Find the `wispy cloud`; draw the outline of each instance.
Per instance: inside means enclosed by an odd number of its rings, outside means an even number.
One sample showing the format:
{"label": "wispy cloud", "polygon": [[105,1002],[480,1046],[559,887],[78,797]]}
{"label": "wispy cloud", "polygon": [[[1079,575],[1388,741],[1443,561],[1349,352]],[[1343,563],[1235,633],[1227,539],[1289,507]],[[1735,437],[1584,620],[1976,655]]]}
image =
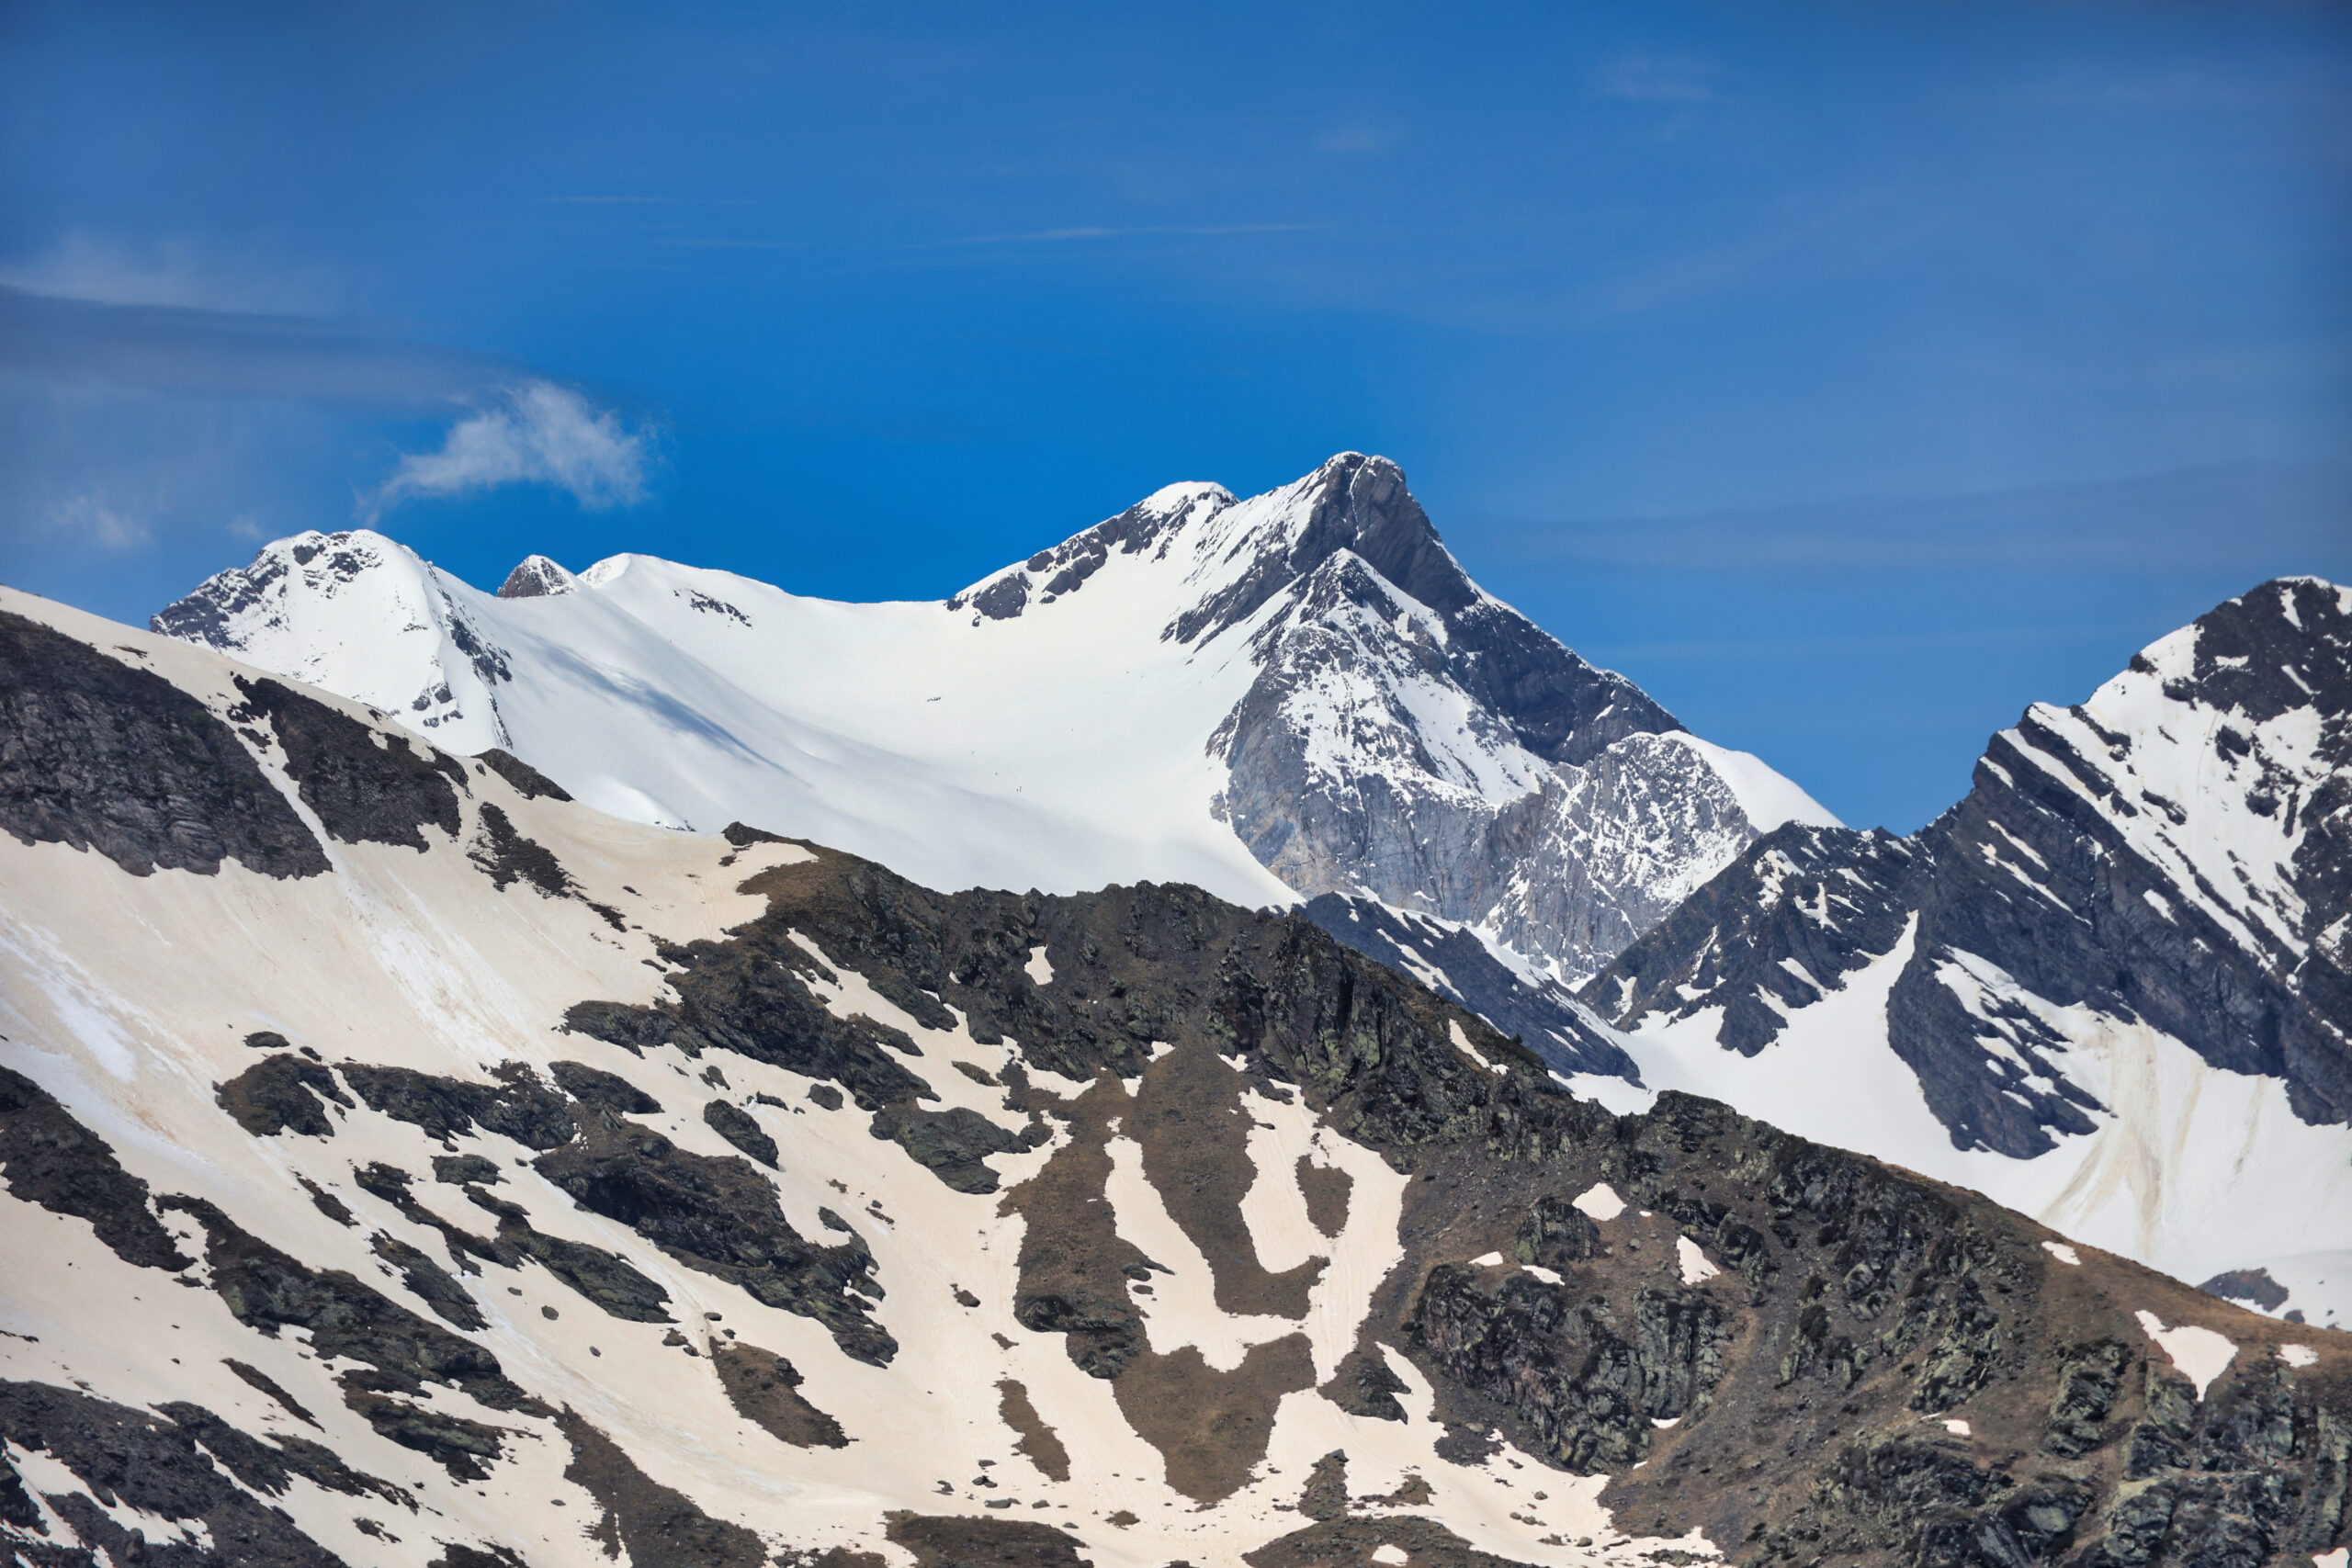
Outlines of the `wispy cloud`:
{"label": "wispy cloud", "polygon": [[656,195],[588,194],[547,196],[537,198],[541,203],[550,205],[601,206],[641,206],[751,207],[758,204],[750,198],[695,197]]}
{"label": "wispy cloud", "polygon": [[53,530],[112,554],[121,554],[142,548],[152,542],[153,530],[146,519],[112,504],[103,491],[93,491],[71,498],[53,510],[49,522]]}
{"label": "wispy cloud", "polygon": [[435,403],[516,378],[516,367],[486,355],[382,337],[348,323],[302,317],[155,304],[105,303],[0,286],[0,367],[41,381],[398,406]]}
{"label": "wispy cloud", "polygon": [[1385,151],[1404,140],[1400,130],[1359,121],[1332,126],[1317,133],[1313,141],[1314,149],[1320,152],[1338,154],[1371,153]]}
{"label": "wispy cloud", "polygon": [[1026,231],[960,237],[931,243],[936,247],[1069,243],[1151,237],[1190,237],[1231,236],[1314,231],[1330,228],[1328,223],[1250,223],[1245,224],[1208,225],[1078,226]]}
{"label": "wispy cloud", "polygon": [[2112,479],[2042,485],[1946,496],[1864,498],[1793,506],[1669,516],[1471,525],[1506,552],[1548,562],[1751,573],[1838,570],[2155,573],[2185,570],[2269,571],[2270,562],[2334,574],[2352,566],[2352,541],[2342,523],[2352,508],[2352,465],[2246,463]]}
{"label": "wispy cloud", "polygon": [[596,409],[577,392],[543,380],[501,389],[494,401],[453,424],[435,452],[404,455],[390,478],[360,502],[362,515],[372,518],[409,499],[447,497],[514,484],[539,484],[565,491],[589,511],[635,504],[645,496],[653,437],[646,428],[629,429],[612,411]]}
{"label": "wispy cloud", "polygon": [[0,286],[34,295],[93,304],[212,310],[312,312],[333,309],[334,290],[319,277],[280,265],[258,265],[211,255],[185,242],[173,240],[136,246],[78,229],[64,233],[45,253],[0,262]]}
{"label": "wispy cloud", "polygon": [[1714,99],[1716,68],[1704,62],[1688,59],[1629,54],[1606,62],[1595,74],[1593,87],[1600,96],[1632,102],[1689,104]]}
{"label": "wispy cloud", "polygon": [[801,250],[810,248],[808,241],[778,239],[735,238],[671,237],[659,240],[658,243],[672,247],[694,249],[769,251]]}

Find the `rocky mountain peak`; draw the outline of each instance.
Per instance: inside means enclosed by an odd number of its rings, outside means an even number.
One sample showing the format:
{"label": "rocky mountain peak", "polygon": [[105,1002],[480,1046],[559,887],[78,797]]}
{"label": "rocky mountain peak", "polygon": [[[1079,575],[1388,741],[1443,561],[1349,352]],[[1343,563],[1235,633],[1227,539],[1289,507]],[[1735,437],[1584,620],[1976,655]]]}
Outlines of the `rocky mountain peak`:
{"label": "rocky mountain peak", "polygon": [[577,591],[578,581],[572,573],[544,555],[532,554],[514,568],[497,591],[497,598],[515,599],[555,596]]}
{"label": "rocky mountain peak", "polygon": [[1275,595],[1346,551],[1359,557],[1393,586],[1442,615],[1451,616],[1485,599],[1444,547],[1397,465],[1385,457],[1350,452],[1335,456],[1308,476],[1267,498],[1278,503],[1258,526],[1240,532],[1227,554],[1250,558],[1246,568],[1177,617],[1163,635],[1188,644],[1211,637],[1250,617]]}
{"label": "rocky mountain peak", "polygon": [[2316,706],[2327,714],[2352,711],[2352,592],[2312,576],[2276,579],[2220,605],[2188,626],[2144,649],[2132,660],[2132,672],[2158,678],[2165,697],[2235,713],[2259,725],[2295,708]]}
{"label": "rocky mountain peak", "polygon": [[[1496,978],[1476,931],[1337,897],[1305,918],[1155,880],[1073,894],[934,890],[852,854],[739,822],[704,835],[613,819],[504,753],[461,758],[384,713],[0,588],[0,1223],[9,1239],[0,1371],[0,1547],[41,1568],[630,1563],[645,1568],[1149,1568],[1149,1564],[1418,1568],[2269,1568],[2343,1552],[2352,1337],[2258,1317],[1952,1188],[1792,1135],[1668,1085],[1636,1116],[1566,1093],[1521,1040],[1342,943],[1317,918],[1376,931],[1398,964],[1462,996]],[[605,589],[521,611],[450,582],[467,608],[557,626],[649,604],[681,639],[725,648],[775,626],[788,596],[741,585],[742,618],[695,603],[725,583],[642,559]],[[1830,835],[1786,835],[1774,850],[1781,907],[1840,898]],[[899,604],[893,621],[965,650],[1015,638]],[[931,802],[927,828],[1001,838],[1002,818],[955,819]],[[1637,735],[1611,765],[1657,748],[1693,755],[1682,737]],[[1588,1069],[1616,1049],[1579,1022]]]}
{"label": "rocky mountain peak", "polygon": [[289,581],[298,581],[311,594],[326,598],[393,561],[415,559],[402,546],[369,529],[326,532],[312,530],[266,544],[246,567],[219,572],[184,598],[150,617],[152,631],[235,651],[244,648],[256,616],[266,622],[270,604],[284,598]]}

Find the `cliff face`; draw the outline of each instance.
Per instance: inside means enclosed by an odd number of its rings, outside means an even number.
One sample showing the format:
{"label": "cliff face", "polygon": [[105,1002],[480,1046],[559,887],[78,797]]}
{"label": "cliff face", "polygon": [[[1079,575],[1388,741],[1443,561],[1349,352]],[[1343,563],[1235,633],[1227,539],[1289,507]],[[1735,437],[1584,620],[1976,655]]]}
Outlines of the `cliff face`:
{"label": "cliff face", "polygon": [[[1989,744],[1964,800],[1910,839],[1792,826],[1765,837],[1581,989],[1582,999],[1640,1038],[1701,1034],[1766,1069],[1859,1039],[1900,1059],[1954,1151],[2041,1165],[2054,1222],[2080,1235],[2103,1203],[2113,1239],[2196,1277],[2269,1270],[2282,1282],[2240,1292],[2277,1311],[2350,1312],[2334,1257],[2351,1245],[2352,978],[2345,943],[2352,896],[2352,592],[2304,578],[2265,584],[2152,645],[2082,705],[2035,706]],[[1989,1181],[1928,1151],[1897,1156],[1976,1184]],[[1880,1152],[1864,1127],[1839,1138]]]}
{"label": "cliff face", "polygon": [[[2288,1563],[2346,1541],[2352,1344],[2247,1313],[2121,1259],[2072,1247],[1991,1201],[1741,1118],[1703,1099],[1623,1118],[1565,1093],[1531,1052],[1303,919],[1141,883],[1086,894],[939,893],[863,859],[742,826],[699,837],[620,823],[491,758],[469,761],[409,739],[388,721],[216,657],[9,595],[17,648],[57,637],[143,682],[81,680],[84,719],[120,735],[165,710],[190,799],[220,803],[260,846],[243,857],[148,870],[17,816],[0,840],[7,1072],[0,1078],[0,1530],[28,1561],[1389,1564],[1689,1562]],[[159,775],[136,746],[91,761],[88,799]]]}

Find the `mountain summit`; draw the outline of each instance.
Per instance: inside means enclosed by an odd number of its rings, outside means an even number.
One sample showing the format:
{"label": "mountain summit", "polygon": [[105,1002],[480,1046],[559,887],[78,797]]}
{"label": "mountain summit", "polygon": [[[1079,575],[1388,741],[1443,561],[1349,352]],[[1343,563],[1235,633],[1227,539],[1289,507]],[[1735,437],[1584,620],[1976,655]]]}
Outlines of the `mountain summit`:
{"label": "mountain summit", "polygon": [[445,747],[505,750],[615,815],[684,828],[760,814],[941,886],[1031,886],[1065,892],[1117,882],[1185,880],[1250,905],[1345,892],[1471,926],[1568,979],[1591,973],[1771,827],[1835,820],[1758,760],[1702,742],[1623,676],[1593,667],[1473,582],[1453,559],[1393,462],[1351,452],[1285,487],[1244,500],[1214,484],[1178,484],[938,604],[840,604],[643,556],[612,557],[576,576],[536,556],[492,598],[367,531],[283,539],[156,615],[154,628],[371,704]]}
{"label": "mountain summit", "polygon": [[[2262,1318],[1963,1192],[1675,1093],[1628,1117],[1565,1091],[1534,1052],[1303,919],[1161,884],[1066,895],[925,888],[873,862],[739,822],[705,835],[614,819],[503,751],[459,758],[361,705],[0,588],[0,1552],[40,1568],[152,1563],[184,1568],[2289,1568],[2345,1551],[2352,1336]],[[1018,618],[1051,617],[1118,583],[1115,564]],[[637,572],[514,603],[560,613]]]}
{"label": "mountain summit", "polygon": [[2280,1312],[2352,1322],[2352,589],[2300,577],[2264,583],[2147,647],[2081,704],[2036,704],[1986,747],[1967,797],[1910,838],[1792,825],[1767,835],[1585,986],[1583,998],[1628,1032],[1622,1043],[1654,1086],[1702,1089],[1770,1120],[1991,1193],[2063,1230]]}

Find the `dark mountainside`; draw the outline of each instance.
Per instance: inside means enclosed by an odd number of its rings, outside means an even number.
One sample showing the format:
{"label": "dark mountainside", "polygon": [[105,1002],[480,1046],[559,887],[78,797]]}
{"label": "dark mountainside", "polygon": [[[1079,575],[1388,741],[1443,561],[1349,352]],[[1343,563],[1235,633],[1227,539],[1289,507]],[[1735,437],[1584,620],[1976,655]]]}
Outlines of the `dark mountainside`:
{"label": "dark mountainside", "polygon": [[[1620,1119],[1557,1090],[1536,1061],[1480,1023],[1298,919],[1242,911],[1190,888],[1138,886],[1069,898],[926,892],[852,857],[823,853],[758,879],[771,911],[729,943],[673,953],[688,966],[671,1037],[753,1054],[766,1049],[741,984],[798,929],[887,996],[965,1010],[976,1034],[1015,1032],[1034,1061],[1098,1086],[1074,1102],[1015,1086],[1020,1109],[1078,1124],[1099,1119],[1098,1094],[1149,1125],[1156,1110],[1197,1132],[1247,1081],[1306,1096],[1331,1124],[1414,1174],[1403,1223],[1408,1259],[1379,1293],[1354,1375],[1322,1392],[1362,1415],[1391,1415],[1395,1392],[1371,1345],[1385,1340],[1421,1367],[1468,1452],[1496,1427],[1567,1469],[1617,1475],[1605,1499],[1633,1527],[1668,1536],[1701,1528],[1741,1562],[2249,1562],[2330,1548],[2344,1533],[2352,1388],[2290,1376],[2263,1348],[2290,1333],[2133,1265],[2103,1257],[2068,1267],[2042,1248],[2052,1234],[1978,1197],[1778,1133],[1711,1102],[1668,1094],[1650,1116]],[[1151,1375],[1120,1276],[1139,1265],[1110,1240],[1036,1258],[1019,1308],[1024,1323],[1067,1336],[1072,1359],[1098,1377]],[[2201,1402],[2132,1319],[2217,1323],[2245,1348]],[[1077,1224],[1100,1188],[1082,1138],[1010,1198],[1048,1232]],[[1239,1411],[1297,1382],[1244,1368],[1245,1394],[1197,1371],[1151,1378],[1155,1392]],[[1179,1209],[1170,1209],[1220,1270],[1250,1267],[1216,1245],[1221,1204]],[[1611,1183],[1637,1211],[1598,1226],[1569,1202],[1595,1182]],[[1677,1243],[1687,1236],[1729,1266],[1715,1280],[1682,1284]],[[1193,1455],[1204,1500],[1251,1455]],[[1559,1285],[1469,1262],[1494,1250],[1556,1270]],[[1320,1524],[1269,1550],[1274,1562],[1340,1531]],[[1453,1026],[1505,1071],[1485,1072],[1447,1040]],[[1023,964],[1042,942],[1056,980],[1034,986]],[[650,1016],[603,1024],[644,1040],[663,1032]],[[1172,1040],[1176,1052],[1146,1066],[1144,1040]],[[854,1042],[830,1077],[855,1086]],[[1978,1436],[1956,1442],[1942,1419],[1966,1419]]]}
{"label": "dark mountainside", "polygon": [[[1392,1350],[1428,1380],[1444,1431],[1430,1466],[1482,1464],[1502,1436],[1561,1473],[1514,1476],[1537,1501],[1568,1474],[1603,1473],[1621,1529],[1672,1537],[1696,1529],[1739,1563],[2234,1568],[2301,1562],[2346,1543],[2352,1521],[2352,1342],[2253,1315],[2119,1258],[2053,1255],[2052,1233],[1979,1197],[1793,1137],[1686,1095],[1623,1119],[1563,1093],[1532,1052],[1301,918],[1237,908],[1190,886],[1142,885],[1071,897],[926,890],[858,858],[804,844],[811,856],[749,877],[765,910],[720,939],[658,946],[673,1000],[648,1008],[582,997],[562,1027],[643,1056],[675,1053],[684,1103],[745,1061],[789,1067],[956,1193],[989,1193],[1026,1219],[1013,1316],[1110,1389],[1177,1489],[1207,1507],[1232,1495],[1262,1461],[1277,1404],[1315,1385],[1304,1333],[1255,1345],[1235,1371],[1151,1348],[1133,1289],[1166,1270],[1116,1231],[1105,1198],[1114,1123],[1211,1270],[1219,1310],[1304,1320],[1321,1258],[1276,1274],[1260,1266],[1239,1203],[1254,1179],[1246,1093],[1295,1102],[1405,1175],[1400,1262],[1377,1287],[1355,1351],[1316,1393],[1367,1421],[1405,1420]],[[383,1438],[469,1481],[546,1443],[603,1510],[591,1533],[639,1564],[753,1564],[765,1549],[746,1523],[713,1517],[472,1337],[481,1301],[536,1264],[610,1320],[660,1325],[672,1315],[659,1288],[623,1257],[544,1234],[528,1205],[559,1192],[715,1285],[821,1324],[842,1357],[888,1370],[902,1349],[875,1314],[895,1283],[838,1214],[806,1236],[785,1217],[763,1152],[695,1154],[635,1118],[662,1106],[588,1064],[506,1065],[470,1079],[325,1055],[256,1033],[253,1066],[217,1089],[219,1111],[258,1138],[340,1140],[360,1118],[390,1118],[441,1140],[432,1171],[483,1216],[461,1226],[413,1202],[422,1173],[356,1165],[353,1188],[441,1233],[447,1265],[386,1234],[382,1286],[286,1254],[202,1194],[153,1194],[56,1089],[13,1073],[0,1088],[0,1175],[14,1199],[88,1222],[125,1262],[216,1295],[254,1337],[306,1336],[319,1377],[278,1402],[335,1397]],[[0,1528],[28,1563],[337,1562],[265,1503],[288,1477],[414,1508],[413,1498],[308,1438],[258,1438],[193,1405],[139,1410],[48,1383],[0,1380],[0,1438],[74,1474],[85,1491],[42,1492],[12,1460],[0,1473]],[[338,840],[464,858],[466,808],[494,775],[419,744],[375,745],[356,719],[273,682],[247,690],[248,739],[202,708],[168,710],[180,788],[220,806],[214,833],[279,819],[245,788],[251,745],[267,750]],[[1341,1450],[1302,1478],[1299,1527],[1244,1544],[1254,1568],[1403,1562],[1405,1568],[1494,1568],[1416,1497],[1349,1495]],[[916,1020],[1022,1046],[997,1086],[1023,1133],[967,1110],[936,1110],[905,1032],[825,1007],[815,989],[846,972]],[[694,1325],[710,1355],[673,1327],[676,1375],[707,1376],[781,1445],[832,1446],[865,1413],[810,1405],[793,1365]],[[1087,1534],[983,1513],[894,1514],[888,1534],[927,1564],[1085,1562]],[[2235,1352],[2200,1392],[2133,1315],[2225,1335]],[[77,682],[76,721],[130,734],[159,700],[137,681]],[[150,750],[95,750],[85,793],[100,801],[159,776]],[[505,861],[537,863],[509,823],[502,856],[472,858],[481,898],[571,896],[497,878]],[[1342,1223],[1351,1190],[1329,1172],[1300,1181],[1326,1235]],[[1008,1386],[1002,1420],[1038,1455],[1063,1446]],[[1053,1144],[1043,1168],[1008,1187],[991,1158]],[[446,1568],[522,1561],[504,1550],[449,1543]],[[435,1390],[463,1390],[495,1423],[435,1408]],[[809,1550],[784,1562],[871,1568],[870,1561]],[[484,1135],[529,1151],[502,1174]],[[342,1197],[312,1188],[320,1211],[355,1224]],[[737,825],[733,850],[787,841]],[[138,871],[88,855],[91,877]]]}

